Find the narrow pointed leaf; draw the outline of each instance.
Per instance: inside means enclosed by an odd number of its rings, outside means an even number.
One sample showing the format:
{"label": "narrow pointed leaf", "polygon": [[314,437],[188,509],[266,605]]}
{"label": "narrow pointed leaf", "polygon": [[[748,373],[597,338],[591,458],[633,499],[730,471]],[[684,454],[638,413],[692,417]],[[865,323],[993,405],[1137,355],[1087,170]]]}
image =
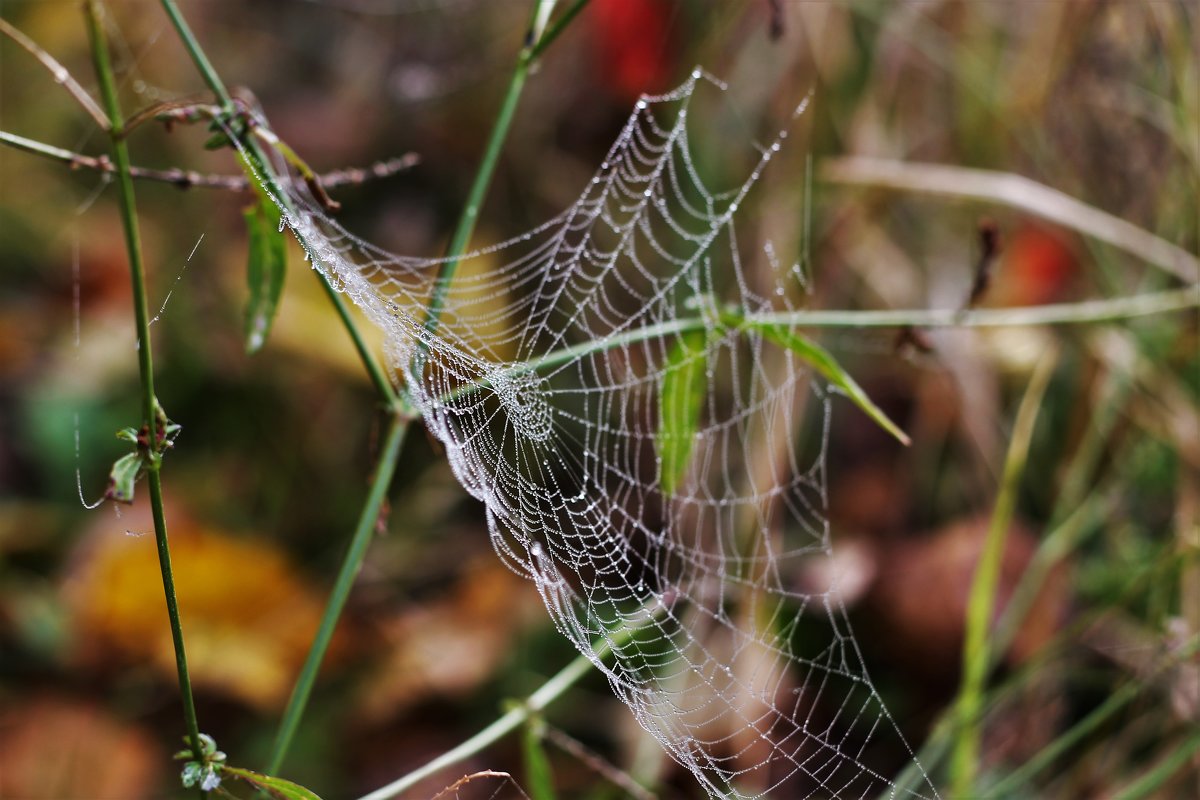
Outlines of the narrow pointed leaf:
{"label": "narrow pointed leaf", "polygon": [[221,771],[224,775],[236,778],[263,792],[274,800],[322,800],[319,796],[310,790],[290,781],[280,778],[266,775],[237,767],[224,766]]}
{"label": "narrow pointed leaf", "polygon": [[279,229],[280,211],[272,203],[260,198],[259,203],[243,212],[248,232],[249,248],[247,275],[249,294],[245,323],[246,348],[249,353],[257,352],[265,342],[277,310],[283,288],[286,271],[286,239]]}
{"label": "narrow pointed leaf", "polygon": [[833,384],[843,391],[846,395],[881,427],[906,446],[912,443],[910,438],[876,406],[866,393],[841,366],[830,353],[810,339],[783,326],[763,323],[743,322],[743,327],[760,333],[767,339],[795,353]]}
{"label": "narrow pointed leaf", "polygon": [[526,782],[531,800],[555,800],[554,781],[549,759],[544,749],[542,737],[533,723],[525,726],[523,737],[523,750]]}
{"label": "narrow pointed leaf", "polygon": [[121,457],[114,463],[110,471],[109,482],[105,495],[106,499],[124,503],[132,503],[134,498],[134,487],[142,466],[142,458],[138,453],[132,452]]}
{"label": "narrow pointed leaf", "polygon": [[681,335],[670,352],[660,389],[659,402],[659,427],[655,443],[660,461],[660,479],[664,493],[673,493],[686,473],[689,464],[706,391],[707,341],[705,331],[691,331]]}

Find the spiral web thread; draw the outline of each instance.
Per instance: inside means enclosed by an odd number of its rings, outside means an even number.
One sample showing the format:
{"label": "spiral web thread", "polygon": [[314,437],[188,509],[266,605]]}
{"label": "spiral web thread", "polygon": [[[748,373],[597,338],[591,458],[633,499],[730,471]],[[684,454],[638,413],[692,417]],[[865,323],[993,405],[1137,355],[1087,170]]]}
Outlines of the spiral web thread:
{"label": "spiral web thread", "polygon": [[[465,490],[484,503],[493,547],[509,567],[534,582],[558,630],[595,663],[643,727],[715,797],[937,797],[926,776],[917,789],[901,789],[871,763],[876,750],[916,763],[868,677],[833,585],[812,586],[804,563],[830,551],[823,476],[831,397],[798,357],[755,329],[729,325],[730,311],[744,315],[792,310],[800,268],[781,268],[770,244],[766,248],[770,269],[749,270],[740,255],[733,220],[738,207],[787,137],[786,130],[767,146],[743,185],[723,194],[709,191],[697,173],[687,141],[688,106],[698,82],[711,79],[698,70],[675,92],[641,99],[604,161],[574,206],[524,235],[462,257],[452,284],[437,288],[444,261],[391,255],[351,235],[304,200],[297,181],[285,219],[317,267],[385,332],[389,359]],[[689,402],[662,392],[684,370],[704,381],[698,428],[665,424],[669,405]],[[435,324],[426,315],[435,294],[443,308]]]}

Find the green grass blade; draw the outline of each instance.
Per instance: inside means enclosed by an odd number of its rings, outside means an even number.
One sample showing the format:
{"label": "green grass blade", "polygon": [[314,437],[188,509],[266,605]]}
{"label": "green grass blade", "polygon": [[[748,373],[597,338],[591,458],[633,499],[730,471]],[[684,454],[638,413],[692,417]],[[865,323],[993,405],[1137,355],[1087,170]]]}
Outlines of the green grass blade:
{"label": "green grass blade", "polygon": [[522,744],[526,782],[531,800],[556,800],[552,768],[544,747],[540,729],[541,725],[536,721],[531,721],[525,727]]}
{"label": "green grass blade", "polygon": [[807,337],[784,326],[744,321],[740,327],[759,333],[772,342],[789,350],[797,355],[838,388],[854,403],[882,428],[906,446],[912,443],[910,438],[875,404],[861,387],[838,363],[830,353]]}
{"label": "green grass blade", "polygon": [[1050,350],[1039,361],[1018,409],[995,506],[972,583],[968,602],[963,654],[963,675],[956,706],[959,729],[951,763],[953,796],[970,797],[978,768],[982,737],[982,710],[991,654],[988,637],[994,612],[1005,546],[1015,510],[1017,495],[1027,461],[1034,428],[1045,392],[1058,362],[1058,350]]}
{"label": "green grass blade", "polygon": [[1153,794],[1163,787],[1181,767],[1185,766],[1200,749],[1200,732],[1196,732],[1146,773],[1120,791],[1113,795],[1113,800],[1140,800]]}
{"label": "green grass blade", "polygon": [[244,212],[248,235],[248,253],[247,276],[249,292],[245,320],[245,337],[247,353],[256,353],[265,343],[278,308],[282,294],[286,272],[286,241],[279,227],[280,211],[274,204],[261,201]]}
{"label": "green grass blade", "polygon": [[330,642],[373,537],[389,487],[393,479],[409,426],[406,420],[393,416],[389,422],[379,460],[355,530],[324,609],[318,629],[285,709],[268,763],[267,772],[272,774],[281,770],[291,743],[298,729]]}
{"label": "green grass blade", "polygon": [[680,336],[669,354],[659,395],[659,425],[655,444],[660,460],[660,479],[664,493],[673,493],[686,473],[694,444],[707,385],[706,377],[707,361],[707,334],[703,331],[689,331]]}
{"label": "green grass blade", "polygon": [[261,791],[274,800],[322,800],[319,796],[310,790],[293,782],[281,778],[275,777],[236,767],[224,766],[221,770],[222,774],[234,777]]}

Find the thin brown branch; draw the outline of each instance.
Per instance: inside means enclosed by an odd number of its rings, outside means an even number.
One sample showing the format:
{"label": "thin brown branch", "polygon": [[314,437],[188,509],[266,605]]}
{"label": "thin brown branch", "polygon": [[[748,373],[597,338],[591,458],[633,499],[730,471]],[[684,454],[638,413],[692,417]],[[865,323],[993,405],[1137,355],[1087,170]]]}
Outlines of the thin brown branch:
{"label": "thin brown branch", "polygon": [[599,775],[637,800],[658,800],[655,794],[639,784],[628,774],[608,761],[579,741],[565,732],[547,723],[544,727],[544,738],[591,769]]}
{"label": "thin brown branch", "polygon": [[[244,192],[250,189],[249,180],[243,175],[225,175],[209,174],[175,168],[160,170],[135,166],[131,168],[131,176],[136,179],[167,183],[182,189],[195,187]],[[111,175],[116,170],[108,156],[91,156],[56,147],[5,132],[0,131],[0,143],[8,146],[67,164],[71,169],[85,169]],[[371,180],[386,178],[408,169],[420,161],[416,153],[409,153],[400,157],[379,162],[364,168],[351,168],[335,171],[319,176],[320,183],[329,188],[366,183]]]}
{"label": "thin brown branch", "polygon": [[462,777],[433,796],[430,800],[443,800],[452,796],[457,798],[461,789],[465,786],[479,779],[499,779],[508,782],[523,798],[529,798],[510,773],[491,770],[482,770]]}
{"label": "thin brown branch", "polygon": [[162,122],[168,134],[175,124],[192,124],[217,118],[221,112],[220,107],[199,102],[185,101],[169,101],[156,103],[140,110],[127,119],[124,126],[124,135],[128,136],[134,129],[151,120]]}
{"label": "thin brown branch", "polygon": [[2,18],[0,18],[0,32],[9,37],[38,60],[49,71],[56,82],[67,90],[93,119],[102,130],[107,131],[111,128],[108,118],[93,98],[70,74],[67,69],[26,35]]}

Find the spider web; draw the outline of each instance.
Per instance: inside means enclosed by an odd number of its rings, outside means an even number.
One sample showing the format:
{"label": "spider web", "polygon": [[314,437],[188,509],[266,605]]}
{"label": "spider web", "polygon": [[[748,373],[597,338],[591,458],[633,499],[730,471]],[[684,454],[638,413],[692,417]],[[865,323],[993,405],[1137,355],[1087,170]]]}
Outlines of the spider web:
{"label": "spider web", "polygon": [[[726,193],[710,191],[698,174],[686,139],[689,104],[703,74],[698,70],[674,92],[641,100],[580,198],[562,214],[514,239],[462,257],[452,284],[441,277],[445,261],[391,255],[349,234],[305,200],[299,182],[292,182],[284,219],[317,267],[385,332],[387,353],[405,392],[445,451],[459,483],[484,504],[492,544],[507,566],[534,582],[557,629],[596,665],[639,722],[712,796],[865,798],[870,796],[937,797],[926,776],[918,789],[901,789],[872,764],[875,751],[912,755],[867,674],[834,586],[811,586],[803,565],[830,550],[824,471],[831,394],[798,356],[754,328],[729,324],[730,316],[791,311],[800,267],[783,268],[768,244],[769,269],[751,270],[741,257],[733,220],[740,204],[787,137],[786,130],[767,146],[743,184]],[[695,378],[702,382],[700,397],[674,396]],[[684,426],[666,421],[682,403]],[[442,309],[436,322],[426,313],[431,303]]]}

